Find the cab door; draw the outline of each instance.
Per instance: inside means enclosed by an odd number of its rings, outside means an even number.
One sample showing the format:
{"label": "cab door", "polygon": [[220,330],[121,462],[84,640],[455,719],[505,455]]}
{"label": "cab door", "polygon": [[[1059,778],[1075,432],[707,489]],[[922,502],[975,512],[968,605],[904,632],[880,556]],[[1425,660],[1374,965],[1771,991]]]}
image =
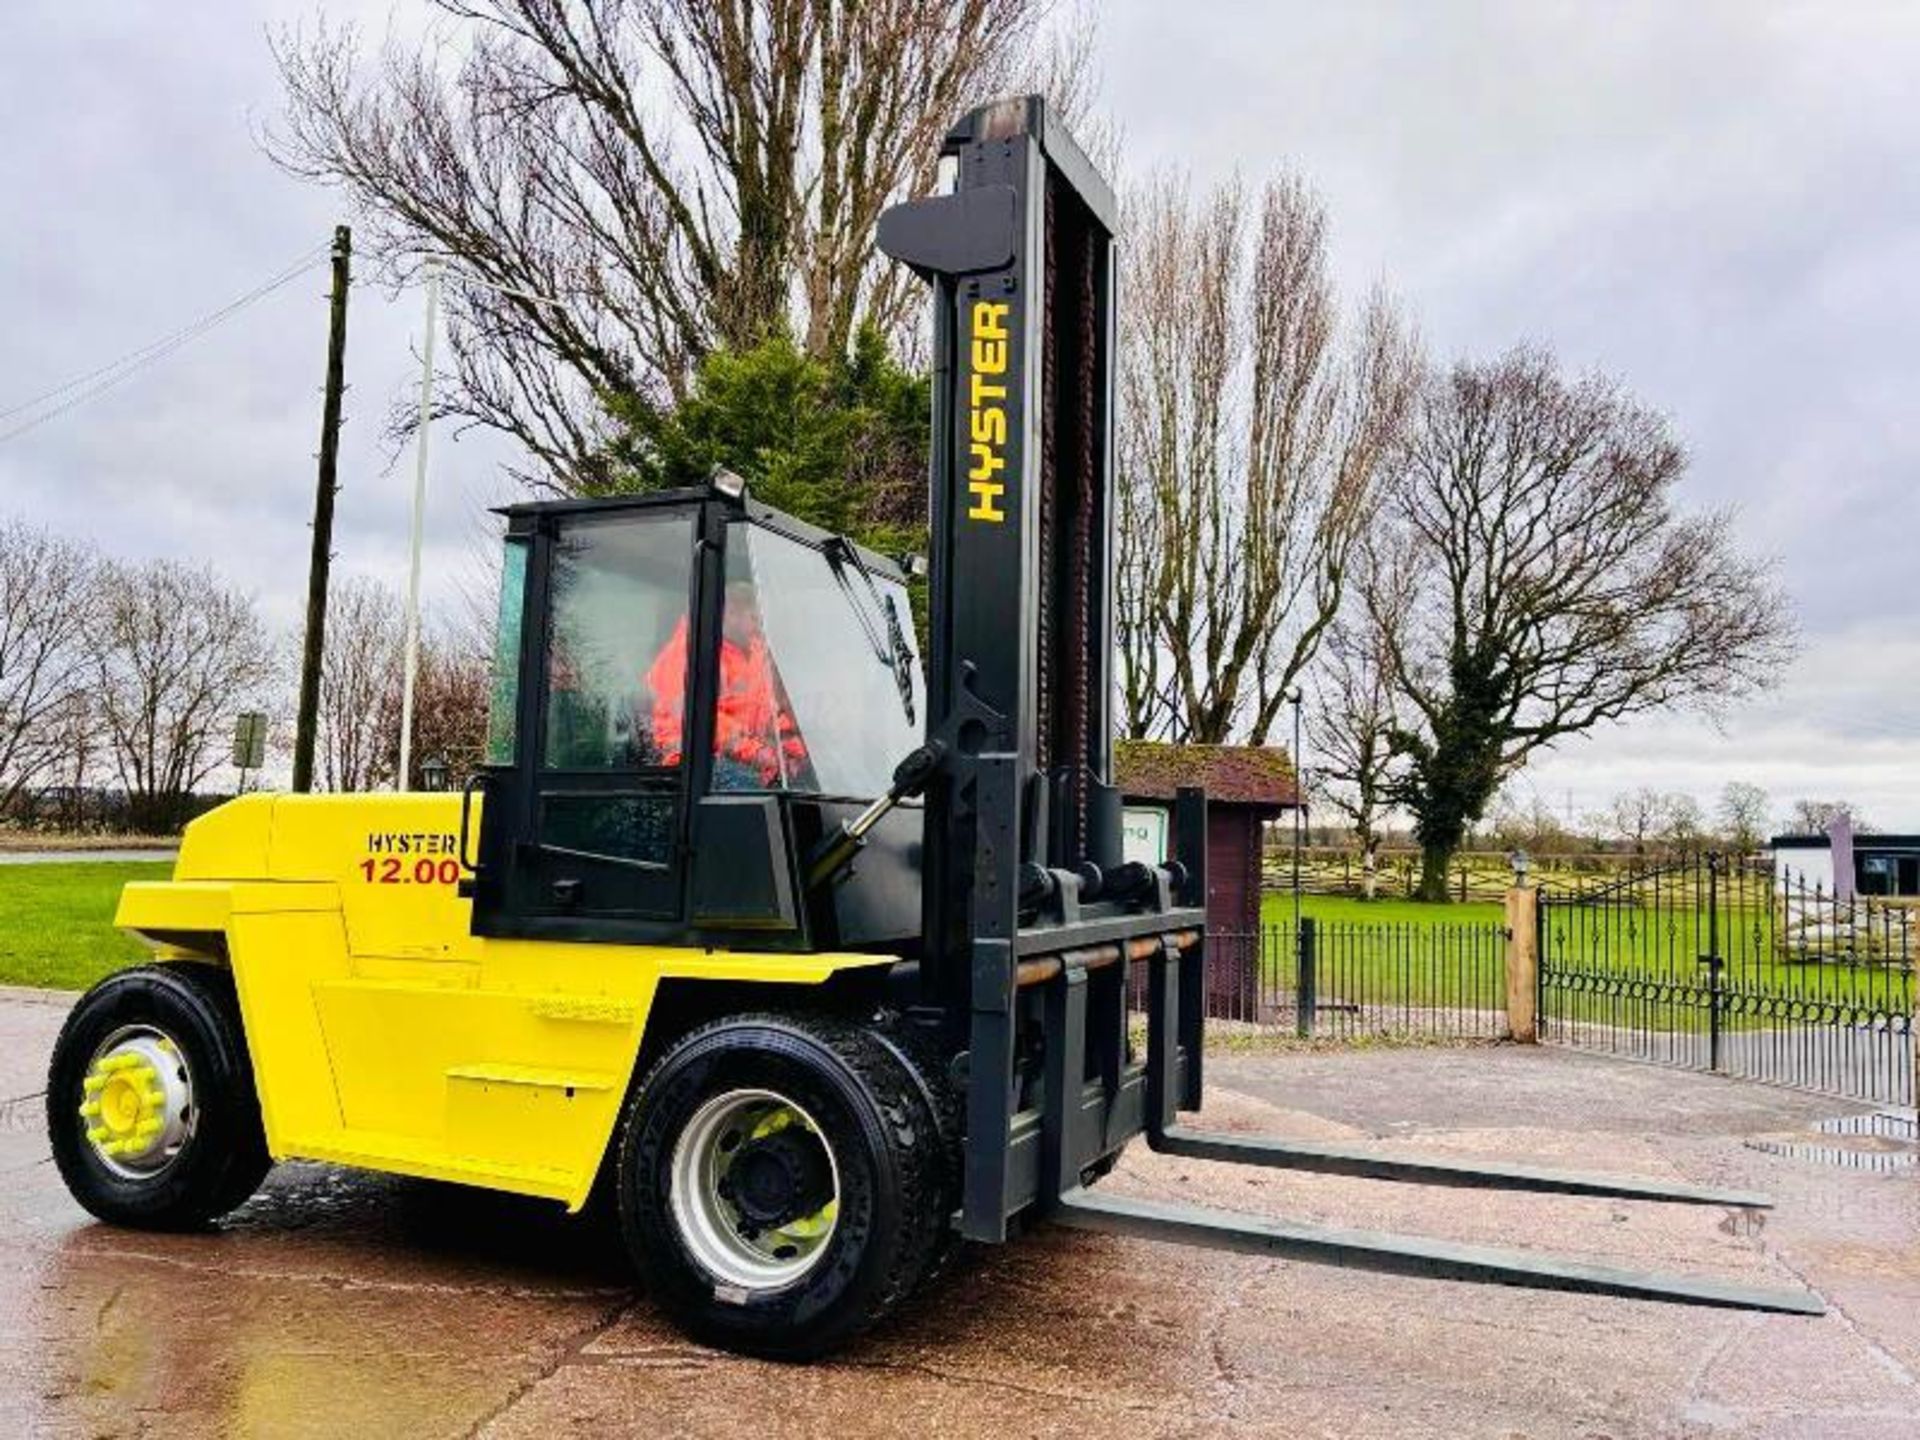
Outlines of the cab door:
{"label": "cab door", "polygon": [[[495,695],[495,715],[512,714],[514,734],[492,737],[496,762],[488,773],[474,929],[483,934],[616,939],[631,926],[676,922],[683,914],[688,758],[696,753],[693,659],[697,649],[699,505],[640,506],[541,514],[531,534],[509,535],[508,584],[503,587],[500,670],[522,677],[517,696]],[[517,543],[526,547],[520,621],[507,636]]]}

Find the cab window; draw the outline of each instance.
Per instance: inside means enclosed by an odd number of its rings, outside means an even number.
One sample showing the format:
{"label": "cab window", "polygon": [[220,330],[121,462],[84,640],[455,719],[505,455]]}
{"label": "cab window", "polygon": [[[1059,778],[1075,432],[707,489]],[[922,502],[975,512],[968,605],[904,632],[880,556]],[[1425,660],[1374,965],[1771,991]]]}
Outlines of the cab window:
{"label": "cab window", "polygon": [[590,771],[673,767],[681,764],[688,668],[687,620],[693,537],[691,516],[614,516],[571,520],[555,542],[549,584],[550,621],[544,759],[547,769]]}
{"label": "cab window", "polygon": [[882,577],[849,576],[819,549],[749,521],[739,521],[729,530],[714,755],[714,789],[771,789],[868,799],[886,791],[894,765],[921,740],[916,720],[906,712],[892,666],[877,653],[875,633],[883,630],[889,601],[904,633],[910,686],[920,694],[905,587]]}
{"label": "cab window", "polygon": [[523,538],[513,537],[506,542],[503,559],[490,690],[486,759],[493,765],[511,764],[516,759],[522,627],[528,560],[528,544]]}

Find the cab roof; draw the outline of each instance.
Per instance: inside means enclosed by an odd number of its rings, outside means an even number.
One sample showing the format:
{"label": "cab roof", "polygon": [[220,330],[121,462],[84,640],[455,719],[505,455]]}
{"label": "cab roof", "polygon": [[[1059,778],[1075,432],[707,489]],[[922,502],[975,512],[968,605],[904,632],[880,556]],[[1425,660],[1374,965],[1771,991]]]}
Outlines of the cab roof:
{"label": "cab roof", "polygon": [[630,494],[523,501],[493,508],[493,512],[507,520],[509,533],[526,533],[539,527],[542,521],[594,514],[693,507],[711,505],[815,548],[834,538],[849,540],[869,571],[904,584],[908,578],[901,558],[882,554],[755,499],[750,491],[736,501],[709,487],[683,487]]}

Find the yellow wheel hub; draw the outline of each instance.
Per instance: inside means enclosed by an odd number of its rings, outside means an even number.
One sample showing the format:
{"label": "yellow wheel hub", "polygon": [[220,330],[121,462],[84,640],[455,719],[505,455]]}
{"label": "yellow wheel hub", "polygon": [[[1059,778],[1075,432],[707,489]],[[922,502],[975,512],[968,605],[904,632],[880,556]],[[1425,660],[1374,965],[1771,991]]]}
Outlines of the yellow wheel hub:
{"label": "yellow wheel hub", "polygon": [[117,1040],[95,1056],[82,1080],[82,1098],[78,1111],[88,1142],[109,1167],[121,1173],[149,1173],[167,1160],[167,1153],[184,1139],[189,1111],[188,1092],[176,1047],[166,1038],[149,1033]]}
{"label": "yellow wheel hub", "polygon": [[780,1236],[796,1240],[814,1240],[826,1234],[832,1227],[837,1217],[837,1200],[829,1200],[822,1208],[811,1215],[795,1219],[775,1233]]}

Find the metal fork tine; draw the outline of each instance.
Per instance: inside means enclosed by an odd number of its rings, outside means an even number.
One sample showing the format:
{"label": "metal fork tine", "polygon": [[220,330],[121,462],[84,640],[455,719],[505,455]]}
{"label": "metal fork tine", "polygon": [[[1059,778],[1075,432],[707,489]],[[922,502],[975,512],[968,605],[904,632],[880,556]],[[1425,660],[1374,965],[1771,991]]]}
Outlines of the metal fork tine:
{"label": "metal fork tine", "polygon": [[1713,1279],[1632,1271],[1561,1257],[1376,1232],[1297,1224],[1222,1211],[1168,1204],[1076,1188],[1063,1194],[1051,1218],[1069,1227],[1213,1249],[1265,1255],[1323,1265],[1410,1276],[1672,1302],[1702,1306],[1818,1316],[1825,1313],[1822,1301],[1810,1292],[1751,1287]]}
{"label": "metal fork tine", "polygon": [[1270,1138],[1233,1136],[1172,1125],[1149,1137],[1149,1145],[1158,1152],[1191,1158],[1426,1185],[1598,1196],[1759,1209],[1772,1208],[1772,1200],[1763,1194],[1678,1185],[1605,1174],[1560,1171],[1494,1162],[1469,1162],[1388,1156],[1367,1148]]}

